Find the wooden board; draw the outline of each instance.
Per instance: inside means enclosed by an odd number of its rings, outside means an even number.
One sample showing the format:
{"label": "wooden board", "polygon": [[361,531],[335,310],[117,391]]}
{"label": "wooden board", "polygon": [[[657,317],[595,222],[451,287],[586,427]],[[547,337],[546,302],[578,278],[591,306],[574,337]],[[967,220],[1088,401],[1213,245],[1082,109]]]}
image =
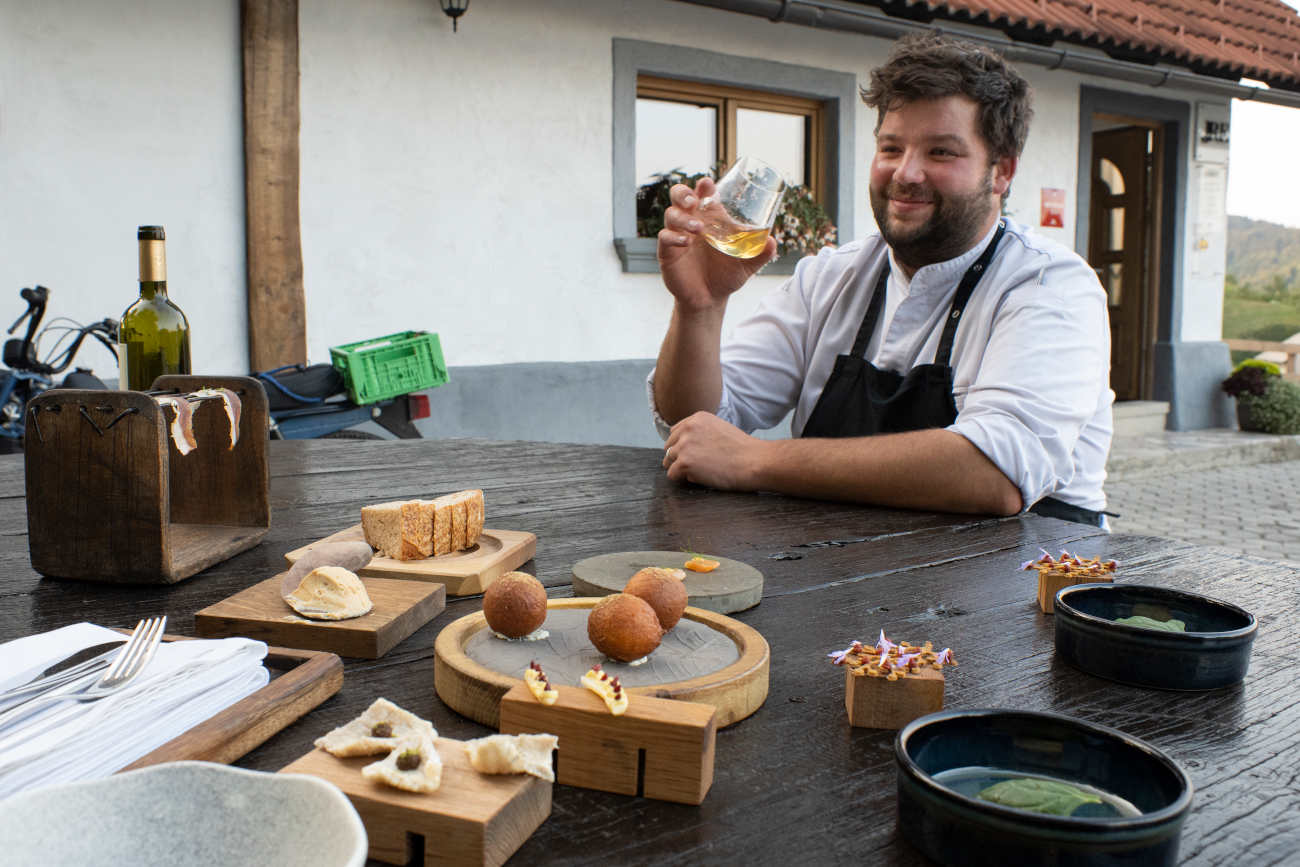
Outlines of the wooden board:
{"label": "wooden board", "polygon": [[[725,614],[746,610],[758,604],[762,599],[763,575],[757,569],[739,561],[720,557],[709,557],[720,563],[712,572],[702,573],[686,570],[684,582],[688,593],[690,605]],[[645,567],[681,568],[692,555],[679,551],[639,551],[614,553],[587,558],[576,563],[572,569],[574,594],[578,596],[602,596],[621,591],[633,574]]]}
{"label": "wooden board", "polygon": [[[629,683],[625,687],[630,696],[644,695],[710,704],[717,710],[717,727],[722,728],[747,717],[761,706],[768,693],[770,651],[767,642],[756,630],[727,616],[688,606],[682,618],[710,629],[734,644],[736,655],[733,662],[706,674],[683,680],[640,685]],[[435,687],[439,698],[456,712],[497,729],[501,698],[513,687],[522,683],[523,666],[518,667],[519,675],[506,674],[483,665],[465,653],[466,644],[487,626],[481,611],[460,618],[443,629],[435,641]],[[588,610],[595,605],[599,598],[549,599],[548,611]],[[545,642],[537,642],[525,649],[545,668],[554,657]],[[575,653],[595,653],[588,643],[585,648],[573,648]],[[607,667],[614,673],[619,673],[612,665]],[[552,678],[558,686],[563,682]]]}
{"label": "wooden board", "polygon": [[[436,746],[443,765],[440,789],[430,793],[411,793],[363,779],[361,769],[384,756],[337,758],[318,748],[283,768],[279,772],[314,775],[338,786],[355,806],[368,833],[370,858],[392,864],[465,864],[498,865],[504,863],[551,814],[552,784],[529,775],[485,775],[471,768],[462,741],[437,737]],[[421,848],[423,859],[411,859],[409,849]]]}
{"label": "wooden board", "polygon": [[617,717],[611,714],[602,699],[584,687],[555,686],[559,696],[554,705],[541,704],[522,682],[502,697],[499,730],[505,734],[547,733],[557,735],[556,780],[562,784],[689,804],[701,804],[713,782],[717,714],[713,705],[656,698],[644,695],[630,696],[627,710]]}
{"label": "wooden board", "polygon": [[[264,663],[267,668],[283,672],[257,691],[129,765],[123,771],[174,761],[191,760],[230,763],[242,757],[338,692],[343,682],[343,666],[338,656],[330,653],[269,647]],[[168,635],[165,640],[187,640]]]}
{"label": "wooden board", "polygon": [[246,636],[285,646],[334,652],[347,657],[379,658],[444,610],[446,593],[444,585],[382,578],[363,578],[362,582],[374,606],[370,613],[360,617],[337,621],[312,620],[298,615],[280,596],[282,573],[205,608],[195,614],[195,630],[202,637]]}
{"label": "wooden board", "polygon": [[[442,555],[419,560],[403,561],[376,555],[369,564],[355,573],[362,577],[378,577],[444,583],[447,595],[469,595],[481,593],[500,575],[516,569],[535,556],[537,536],[529,532],[485,529],[476,546],[468,551]],[[366,541],[360,523],[313,543],[356,541]],[[291,565],[307,551],[310,545],[288,552],[284,558]]]}
{"label": "wooden board", "polygon": [[866,675],[856,675],[846,667],[845,706],[851,726],[881,729],[901,729],[914,719],[943,709],[945,679],[943,673],[924,666],[917,672],[894,681]]}

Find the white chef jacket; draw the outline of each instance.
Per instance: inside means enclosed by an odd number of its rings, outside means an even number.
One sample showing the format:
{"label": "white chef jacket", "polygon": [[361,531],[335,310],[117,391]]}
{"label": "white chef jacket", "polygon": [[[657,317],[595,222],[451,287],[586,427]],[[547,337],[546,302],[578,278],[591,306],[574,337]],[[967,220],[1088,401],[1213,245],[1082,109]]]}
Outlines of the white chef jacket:
{"label": "white chef jacket", "polygon": [[[1074,252],[1006,218],[1007,228],[993,259],[974,291],[955,334],[951,361],[957,418],[947,429],[965,436],[1020,489],[1026,509],[1046,495],[1090,510],[1104,509],[1105,463],[1111,441],[1113,392],[1109,388],[1110,339],[1106,296],[1090,266]],[[883,313],[865,353],[873,365],[903,374],[919,364],[933,363],[957,284],[991,239],[994,230],[962,256],[918,269],[908,281],[879,234],[800,260],[794,275],[733,330],[721,349],[723,394],[715,414],[747,432],[773,427],[793,408],[792,435],[798,437],[813,412],[838,355],[850,352],[886,255],[892,263]],[[662,437],[669,430],[653,405],[653,370],[648,381],[651,406]]]}

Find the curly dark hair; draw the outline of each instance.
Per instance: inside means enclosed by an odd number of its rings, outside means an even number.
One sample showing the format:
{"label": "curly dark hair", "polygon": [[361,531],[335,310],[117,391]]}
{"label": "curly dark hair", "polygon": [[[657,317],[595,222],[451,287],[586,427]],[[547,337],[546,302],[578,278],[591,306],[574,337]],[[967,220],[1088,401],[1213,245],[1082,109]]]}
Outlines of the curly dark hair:
{"label": "curly dark hair", "polygon": [[877,132],[886,112],[909,102],[962,95],[978,103],[980,132],[994,160],[1006,157],[1018,158],[1023,151],[1032,114],[1032,91],[1027,81],[997,52],[970,42],[928,32],[906,36],[897,41],[884,65],[872,71],[869,86],[860,90],[865,105],[877,109]]}

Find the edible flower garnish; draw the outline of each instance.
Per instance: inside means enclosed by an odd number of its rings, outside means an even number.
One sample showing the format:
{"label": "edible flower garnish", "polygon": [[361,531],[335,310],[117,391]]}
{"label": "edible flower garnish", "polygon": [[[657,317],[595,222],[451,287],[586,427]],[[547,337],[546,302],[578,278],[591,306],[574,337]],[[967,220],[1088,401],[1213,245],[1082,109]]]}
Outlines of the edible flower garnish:
{"label": "edible flower garnish", "polygon": [[862,646],[859,641],[853,641],[849,647],[841,651],[835,651],[827,654],[827,657],[831,659],[833,664],[838,665],[843,664],[847,656],[852,652]]}
{"label": "edible flower garnish", "polygon": [[918,647],[903,641],[896,642],[889,641],[882,629],[876,646],[865,646],[859,641],[855,641],[846,649],[826,654],[835,665],[847,664],[851,673],[856,676],[882,677],[892,681],[917,673],[927,666],[934,670],[939,670],[945,665],[957,665],[952,652],[949,648],[936,652],[928,641]]}
{"label": "edible flower garnish", "polygon": [[1052,572],[1064,574],[1090,576],[1103,575],[1115,571],[1119,565],[1116,560],[1101,561],[1099,557],[1091,558],[1081,558],[1062,551],[1059,558],[1054,559],[1045,550],[1042,557],[1021,564],[1021,570],[1035,569],[1041,574]]}

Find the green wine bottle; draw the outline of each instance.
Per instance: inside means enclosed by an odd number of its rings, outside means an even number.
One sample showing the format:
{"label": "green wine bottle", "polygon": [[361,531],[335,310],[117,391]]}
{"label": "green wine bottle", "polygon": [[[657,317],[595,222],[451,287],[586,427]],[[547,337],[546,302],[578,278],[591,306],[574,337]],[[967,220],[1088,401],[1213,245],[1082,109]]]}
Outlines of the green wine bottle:
{"label": "green wine bottle", "polygon": [[142,391],[150,389],[156,377],[165,374],[191,374],[190,338],[188,321],[179,307],[168,298],[166,277],[165,234],[162,226],[141,226],[138,231],[140,271],[139,282],[139,297],[122,315],[119,328],[118,353],[121,389]]}

